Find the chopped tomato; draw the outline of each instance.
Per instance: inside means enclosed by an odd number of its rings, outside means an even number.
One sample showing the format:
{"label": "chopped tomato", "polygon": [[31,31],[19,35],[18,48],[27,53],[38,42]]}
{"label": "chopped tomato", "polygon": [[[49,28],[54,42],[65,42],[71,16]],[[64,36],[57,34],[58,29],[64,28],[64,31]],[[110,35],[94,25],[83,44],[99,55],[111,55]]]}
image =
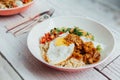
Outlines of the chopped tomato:
{"label": "chopped tomato", "polygon": [[59,32],[59,34],[63,34],[63,32]]}
{"label": "chopped tomato", "polygon": [[49,33],[45,33],[45,35],[40,39],[40,43],[43,44],[46,42],[50,42],[51,41],[55,38],[57,37],[55,36],[57,36],[64,33],[65,32],[61,32],[57,35],[55,34],[51,34],[48,32]]}

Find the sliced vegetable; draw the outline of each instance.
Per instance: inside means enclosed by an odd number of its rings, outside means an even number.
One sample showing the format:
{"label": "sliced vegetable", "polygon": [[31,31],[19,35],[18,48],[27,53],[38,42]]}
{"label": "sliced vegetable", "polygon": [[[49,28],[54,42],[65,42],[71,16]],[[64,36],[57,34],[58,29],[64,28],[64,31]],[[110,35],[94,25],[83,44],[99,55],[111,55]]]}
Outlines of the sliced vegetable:
{"label": "sliced vegetable", "polygon": [[100,52],[101,52],[102,48],[101,49],[101,45],[97,45],[96,49]]}

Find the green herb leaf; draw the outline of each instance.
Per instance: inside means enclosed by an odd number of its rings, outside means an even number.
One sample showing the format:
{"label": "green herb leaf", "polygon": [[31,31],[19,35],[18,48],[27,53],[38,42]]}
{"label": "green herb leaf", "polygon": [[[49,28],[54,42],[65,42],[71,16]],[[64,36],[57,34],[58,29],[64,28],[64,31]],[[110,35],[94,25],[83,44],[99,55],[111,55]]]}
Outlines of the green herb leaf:
{"label": "green herb leaf", "polygon": [[55,31],[60,32],[60,29],[58,28],[55,29],[57,30]]}
{"label": "green herb leaf", "polygon": [[96,49],[100,52],[101,52],[102,48],[101,49],[101,45],[97,45]]}
{"label": "green herb leaf", "polygon": [[94,41],[95,40],[93,34],[91,40]]}
{"label": "green herb leaf", "polygon": [[89,36],[90,33],[88,31],[87,34],[84,36]]}
{"label": "green herb leaf", "polygon": [[67,28],[66,33],[68,30],[69,32],[71,28]]}
{"label": "green herb leaf", "polygon": [[80,32],[76,32],[76,33],[78,36],[82,36],[83,34],[83,33],[79,31]]}

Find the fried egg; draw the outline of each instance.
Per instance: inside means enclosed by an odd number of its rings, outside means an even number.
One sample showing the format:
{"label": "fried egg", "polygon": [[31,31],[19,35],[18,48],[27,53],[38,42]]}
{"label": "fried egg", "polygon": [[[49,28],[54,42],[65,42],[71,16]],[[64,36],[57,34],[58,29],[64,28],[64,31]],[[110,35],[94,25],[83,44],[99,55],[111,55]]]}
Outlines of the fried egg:
{"label": "fried egg", "polygon": [[65,38],[64,40],[65,35],[68,35],[66,33],[58,37],[52,41],[50,42],[48,51],[47,51],[46,55],[48,59],[48,62],[51,64],[58,64],[64,61],[70,57],[71,56],[74,49],[74,44],[73,43],[69,45],[66,45],[65,42]]}

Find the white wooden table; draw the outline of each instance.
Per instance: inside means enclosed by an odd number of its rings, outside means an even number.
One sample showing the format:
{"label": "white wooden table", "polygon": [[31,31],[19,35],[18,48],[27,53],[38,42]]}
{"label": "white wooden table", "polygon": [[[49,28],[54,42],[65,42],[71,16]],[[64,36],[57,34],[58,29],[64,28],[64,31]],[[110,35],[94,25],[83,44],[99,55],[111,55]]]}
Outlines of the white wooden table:
{"label": "white wooden table", "polygon": [[[119,80],[120,78],[120,33],[119,35],[120,29],[120,11],[118,7],[112,4],[107,4],[107,2],[108,0],[62,0],[34,0],[36,1],[32,7],[28,10],[20,14],[12,16],[6,17],[0,17],[0,80]],[[15,37],[14,35],[10,33],[6,33],[6,28],[4,27],[10,24],[15,23],[18,21],[20,21],[25,18],[35,14],[38,12],[42,12],[53,7],[55,10],[55,12],[53,16],[51,17],[62,16],[69,16],[67,15],[79,16],[88,17],[97,21],[107,26],[113,34],[116,43],[114,52],[112,54],[108,60],[102,64],[96,67],[82,71],[73,73],[74,72],[69,73],[67,72],[63,72],[52,69],[42,64],[32,56],[27,47],[26,41],[28,33]],[[113,2],[112,0],[109,1],[111,1]]]}

